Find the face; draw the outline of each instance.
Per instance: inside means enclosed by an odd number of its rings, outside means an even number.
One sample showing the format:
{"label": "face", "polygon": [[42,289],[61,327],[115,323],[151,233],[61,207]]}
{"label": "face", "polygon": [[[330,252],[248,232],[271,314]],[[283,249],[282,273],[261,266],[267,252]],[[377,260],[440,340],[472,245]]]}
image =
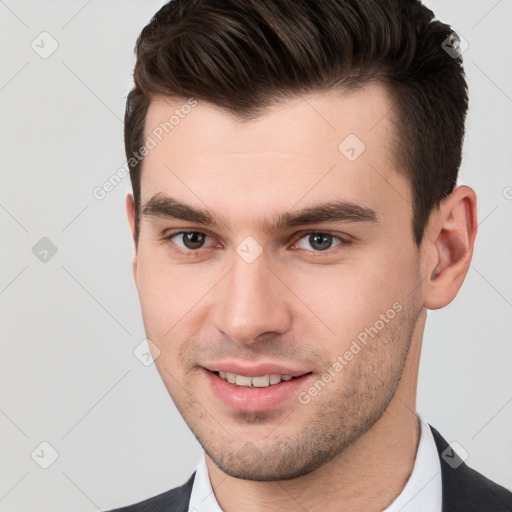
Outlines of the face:
{"label": "face", "polygon": [[134,271],[147,336],[154,345],[155,363],[173,401],[210,458],[228,475],[251,480],[274,480],[292,478],[311,472],[342,452],[377,422],[393,399],[422,308],[420,262],[411,227],[411,190],[392,157],[393,129],[388,114],[392,106],[384,88],[374,85],[350,94],[333,91],[306,95],[275,105],[257,119],[242,122],[207,104],[160,98],[151,102],[146,121],[146,134],[157,142],[145,157],[141,181],[142,215]]}

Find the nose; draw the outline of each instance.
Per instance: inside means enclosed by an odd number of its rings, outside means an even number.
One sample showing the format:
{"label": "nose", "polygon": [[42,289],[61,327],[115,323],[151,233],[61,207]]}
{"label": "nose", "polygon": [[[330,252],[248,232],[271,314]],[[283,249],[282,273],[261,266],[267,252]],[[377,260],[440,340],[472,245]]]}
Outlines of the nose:
{"label": "nose", "polygon": [[269,267],[266,258],[262,255],[254,262],[248,263],[235,254],[233,267],[217,290],[216,302],[213,317],[214,327],[225,336],[240,344],[249,345],[261,339],[284,333],[290,328],[292,317],[289,302],[286,297],[286,288]]}

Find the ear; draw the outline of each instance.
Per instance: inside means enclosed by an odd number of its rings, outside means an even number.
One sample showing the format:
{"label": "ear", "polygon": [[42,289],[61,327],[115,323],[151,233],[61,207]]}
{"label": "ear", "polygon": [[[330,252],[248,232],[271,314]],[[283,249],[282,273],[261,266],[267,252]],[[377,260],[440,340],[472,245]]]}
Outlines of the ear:
{"label": "ear", "polygon": [[442,201],[438,209],[433,212],[425,233],[424,262],[423,270],[427,276],[424,289],[424,306],[428,309],[438,309],[447,305],[455,298],[463,283],[471,262],[477,229],[477,200],[474,190],[466,186],[460,186],[455,188],[453,192]]}
{"label": "ear", "polygon": [[134,254],[132,264],[132,271],[135,282],[137,281],[136,277],[137,267],[137,243],[135,239],[135,208],[133,194],[128,193],[126,197],[126,209],[129,227],[134,245]]}

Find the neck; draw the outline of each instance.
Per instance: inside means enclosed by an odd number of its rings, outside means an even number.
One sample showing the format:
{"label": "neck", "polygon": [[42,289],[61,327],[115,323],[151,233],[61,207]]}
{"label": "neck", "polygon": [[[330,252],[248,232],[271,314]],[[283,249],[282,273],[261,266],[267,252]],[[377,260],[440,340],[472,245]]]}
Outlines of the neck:
{"label": "neck", "polygon": [[415,392],[417,380],[417,364],[413,363],[419,359],[420,343],[412,343],[402,377],[395,394],[386,411],[370,430],[363,435],[343,452],[326,464],[310,473],[294,479],[271,482],[259,482],[237,479],[224,474],[207,455],[206,462],[212,487],[218,502],[225,512],[252,512],[261,510],[285,512],[301,510],[329,512],[346,512],[354,510],[364,510],[368,512],[380,512],[390,505],[403,489],[412,471],[419,441],[419,426],[415,412]]}

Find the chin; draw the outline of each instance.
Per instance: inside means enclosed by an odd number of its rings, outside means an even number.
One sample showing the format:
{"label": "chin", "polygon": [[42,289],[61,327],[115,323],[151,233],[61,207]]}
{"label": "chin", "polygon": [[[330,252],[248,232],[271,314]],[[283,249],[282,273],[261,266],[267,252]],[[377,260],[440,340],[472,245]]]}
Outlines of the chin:
{"label": "chin", "polygon": [[265,450],[260,449],[252,443],[247,442],[241,449],[234,453],[224,451],[220,454],[218,446],[212,451],[203,447],[208,455],[219,468],[226,474],[232,477],[245,480],[266,482],[270,481],[291,480],[308,474],[326,463],[337,455],[337,451],[320,451],[310,447],[304,452],[304,446],[299,449],[289,446],[284,446],[280,449],[275,446],[269,447]]}

